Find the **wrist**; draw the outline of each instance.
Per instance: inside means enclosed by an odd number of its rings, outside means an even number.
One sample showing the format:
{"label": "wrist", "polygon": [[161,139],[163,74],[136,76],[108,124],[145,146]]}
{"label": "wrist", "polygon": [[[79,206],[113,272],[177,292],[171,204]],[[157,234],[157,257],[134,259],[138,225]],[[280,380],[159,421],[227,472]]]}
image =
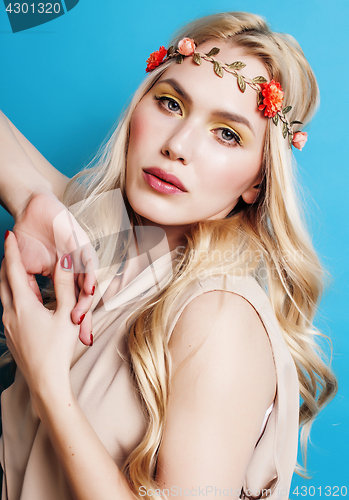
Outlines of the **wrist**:
{"label": "wrist", "polygon": [[8,201],[7,207],[13,218],[17,221],[28,205],[32,198],[36,196],[41,194],[50,195],[54,196],[53,192],[52,187],[49,182],[42,178],[42,183],[40,180],[40,187],[34,184],[32,185],[21,186],[17,191],[13,192],[11,197]]}
{"label": "wrist", "polygon": [[44,421],[52,415],[69,407],[75,402],[75,397],[72,390],[69,377],[69,376],[65,379],[61,378],[53,383],[41,383],[37,385],[35,390],[30,390],[32,403],[35,410],[41,420]]}

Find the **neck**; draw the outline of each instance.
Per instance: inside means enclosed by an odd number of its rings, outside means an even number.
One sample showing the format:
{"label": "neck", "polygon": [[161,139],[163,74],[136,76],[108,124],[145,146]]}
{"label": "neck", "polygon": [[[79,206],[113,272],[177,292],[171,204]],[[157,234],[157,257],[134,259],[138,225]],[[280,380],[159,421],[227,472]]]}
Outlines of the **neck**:
{"label": "neck", "polygon": [[162,225],[141,217],[142,222],[144,226],[149,227],[149,226],[153,227],[157,227],[163,230],[165,234],[169,249],[171,251],[181,246],[185,245],[186,241],[185,234],[192,228],[193,224],[174,226]]}

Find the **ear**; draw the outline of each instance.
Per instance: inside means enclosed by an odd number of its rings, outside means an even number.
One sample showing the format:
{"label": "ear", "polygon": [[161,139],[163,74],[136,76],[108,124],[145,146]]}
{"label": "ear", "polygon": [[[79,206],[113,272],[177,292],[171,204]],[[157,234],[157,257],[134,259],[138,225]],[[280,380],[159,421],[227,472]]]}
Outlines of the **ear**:
{"label": "ear", "polygon": [[259,175],[254,181],[252,185],[241,195],[243,200],[248,204],[252,204],[257,198],[259,194],[260,190],[260,184],[262,180],[262,176],[260,173]]}

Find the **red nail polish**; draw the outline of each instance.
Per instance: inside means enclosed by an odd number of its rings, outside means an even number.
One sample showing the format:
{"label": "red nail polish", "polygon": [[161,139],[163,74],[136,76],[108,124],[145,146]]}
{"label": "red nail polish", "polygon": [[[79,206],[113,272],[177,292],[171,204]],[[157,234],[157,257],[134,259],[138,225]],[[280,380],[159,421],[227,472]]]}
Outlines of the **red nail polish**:
{"label": "red nail polish", "polygon": [[93,335],[91,332],[90,337],[90,342],[89,346],[91,347],[93,344],[93,339],[94,341],[93,336]]}
{"label": "red nail polish", "polygon": [[72,260],[70,255],[69,254],[65,254],[61,257],[60,262],[60,264],[63,269],[71,269],[72,267]]}
{"label": "red nail polish", "polygon": [[93,296],[95,292],[95,286],[93,286],[91,292],[91,296]]}
{"label": "red nail polish", "polygon": [[4,238],[4,240],[6,240],[10,233],[9,230],[6,230]]}
{"label": "red nail polish", "polygon": [[78,325],[80,325],[84,319],[85,318],[85,314],[83,314],[80,318],[78,322]]}

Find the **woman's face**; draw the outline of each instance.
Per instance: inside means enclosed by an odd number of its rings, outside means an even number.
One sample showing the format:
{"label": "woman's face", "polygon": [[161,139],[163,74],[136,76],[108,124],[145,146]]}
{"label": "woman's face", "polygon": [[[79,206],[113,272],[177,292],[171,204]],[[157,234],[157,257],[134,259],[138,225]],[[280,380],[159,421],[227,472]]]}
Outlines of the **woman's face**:
{"label": "woman's face", "polygon": [[[146,219],[161,225],[185,225],[208,219],[222,219],[233,209],[241,195],[247,203],[252,203],[259,192],[254,187],[260,180],[263,146],[267,120],[257,108],[257,93],[247,85],[245,93],[240,93],[235,76],[224,72],[224,78],[219,78],[214,72],[212,63],[205,61],[199,66],[194,63],[192,57],[187,57],[182,64],[175,64],[168,69],[137,105],[131,120],[126,177],[126,195],[134,211]],[[266,70],[260,61],[252,56],[245,56],[240,48],[232,48],[222,42],[208,41],[198,47],[197,52],[206,53],[215,45],[222,50],[215,58],[228,64],[241,59],[247,66],[240,72],[251,78],[261,75],[270,80]],[[181,189],[159,179],[164,179],[168,173],[174,175],[177,179],[166,178],[170,182],[180,183]]]}

